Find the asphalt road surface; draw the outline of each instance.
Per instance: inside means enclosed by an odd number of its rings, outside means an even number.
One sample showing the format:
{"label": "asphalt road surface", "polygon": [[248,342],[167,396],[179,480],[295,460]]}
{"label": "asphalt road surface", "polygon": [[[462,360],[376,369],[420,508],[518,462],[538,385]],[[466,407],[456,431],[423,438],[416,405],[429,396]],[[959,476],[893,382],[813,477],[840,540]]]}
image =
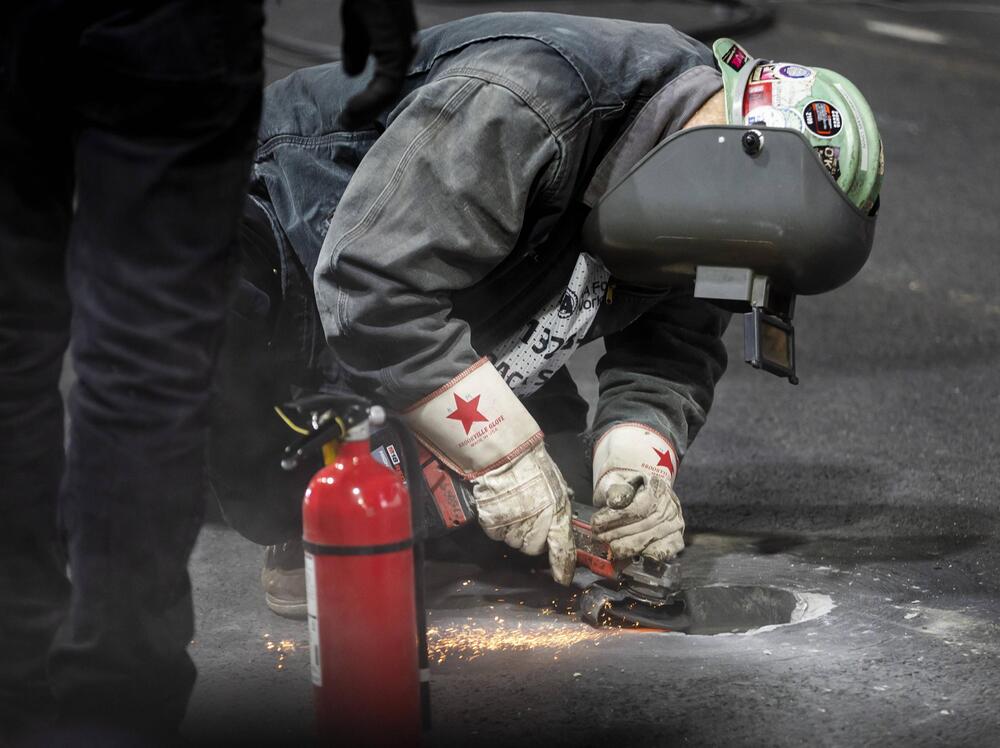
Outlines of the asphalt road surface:
{"label": "asphalt road surface", "polygon": [[[937,3],[935,12],[911,3],[780,2],[774,27],[741,39],[754,55],[834,68],[855,81],[875,108],[884,140],[887,169],[875,248],[868,266],[847,287],[822,297],[800,299],[797,314],[799,387],[743,365],[740,324],[726,334],[731,360],[707,425],[680,470],[678,486],[688,522],[687,583],[696,588],[755,588],[793,593],[795,623],[735,633],[740,625],[725,607],[710,621],[723,635],[590,630],[570,611],[574,601],[545,578],[499,557],[495,564],[434,563],[429,580],[435,745],[489,745],[995,745],[1000,724],[1000,506],[996,470],[1000,469],[1000,189],[997,133],[1000,126],[1000,13],[993,2],[982,12],[965,12],[968,3]],[[184,731],[196,742],[306,743],[313,734],[306,624],[277,618],[263,606],[258,580],[262,551],[219,523],[206,524],[193,559],[198,626],[191,649],[200,673]],[[421,25],[491,9],[541,9],[673,22],[685,29],[718,18],[688,4],[643,2],[540,2],[418,4]],[[271,7],[269,30],[334,46],[339,37],[334,0],[287,0]],[[572,362],[586,392],[593,398],[592,368],[601,351],[591,346]],[[272,81],[306,61],[273,46],[268,58]]]}

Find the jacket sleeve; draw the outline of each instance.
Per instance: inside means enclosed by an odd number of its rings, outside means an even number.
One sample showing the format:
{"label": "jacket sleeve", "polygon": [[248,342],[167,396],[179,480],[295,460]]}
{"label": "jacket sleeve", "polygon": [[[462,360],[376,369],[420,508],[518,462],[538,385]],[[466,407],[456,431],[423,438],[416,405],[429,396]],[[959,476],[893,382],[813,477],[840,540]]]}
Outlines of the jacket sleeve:
{"label": "jacket sleeve", "polygon": [[605,337],[606,353],[598,363],[599,397],[593,434],[597,438],[617,423],[636,422],[650,427],[672,440],[680,459],[705,421],[713,399],[715,385],[725,370],[727,363],[727,353],[721,338],[732,315],[701,299],[695,299],[688,293],[666,298],[621,331]]}
{"label": "jacket sleeve", "polygon": [[468,325],[451,315],[451,293],[477,283],[511,252],[517,241],[528,204],[545,196],[560,165],[559,145],[543,119],[507,87],[472,77],[452,76],[424,86],[413,93],[360,164],[334,214],[314,277],[319,311],[327,338],[354,387],[400,409],[433,391],[476,362],[480,355],[472,347]]}

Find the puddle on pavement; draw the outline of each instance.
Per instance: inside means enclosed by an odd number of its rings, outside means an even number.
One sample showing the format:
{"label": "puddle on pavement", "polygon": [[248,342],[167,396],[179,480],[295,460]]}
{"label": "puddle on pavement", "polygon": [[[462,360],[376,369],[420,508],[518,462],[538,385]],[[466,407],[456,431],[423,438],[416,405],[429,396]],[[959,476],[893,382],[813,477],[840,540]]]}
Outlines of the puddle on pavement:
{"label": "puddle on pavement", "polygon": [[610,602],[602,612],[601,625],[628,628],[644,628],[663,629],[691,635],[710,635],[747,633],[810,620],[828,612],[833,606],[829,596],[797,593],[782,589],[764,586],[719,586],[694,587],[684,591],[674,602],[657,608],[633,600]]}

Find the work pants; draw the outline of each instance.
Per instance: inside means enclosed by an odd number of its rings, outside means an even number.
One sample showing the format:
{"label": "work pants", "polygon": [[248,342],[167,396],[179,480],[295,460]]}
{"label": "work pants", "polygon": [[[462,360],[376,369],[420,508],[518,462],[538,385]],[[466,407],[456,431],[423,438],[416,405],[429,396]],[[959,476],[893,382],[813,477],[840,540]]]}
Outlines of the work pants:
{"label": "work pants", "polygon": [[[210,382],[221,333],[231,266],[229,249],[247,184],[260,107],[262,10],[259,2],[81,2],[56,1],[8,4],[0,33],[0,534],[0,737],[53,705],[61,721],[170,732],[182,719],[196,672],[186,649],[193,635],[192,599],[187,564],[203,514],[203,469]],[[59,386],[65,349],[70,342],[76,382],[69,400],[69,436],[64,456],[64,412]]]}

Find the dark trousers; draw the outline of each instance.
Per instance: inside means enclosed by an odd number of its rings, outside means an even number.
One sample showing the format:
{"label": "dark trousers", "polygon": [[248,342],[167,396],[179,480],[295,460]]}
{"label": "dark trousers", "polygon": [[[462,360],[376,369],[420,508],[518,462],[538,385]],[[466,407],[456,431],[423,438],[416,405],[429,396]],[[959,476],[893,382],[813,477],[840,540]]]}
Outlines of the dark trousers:
{"label": "dark trousers", "polygon": [[[0,34],[0,531],[0,736],[53,703],[61,720],[171,731],[182,718],[196,672],[185,649],[194,632],[187,562],[202,518],[205,435],[210,386],[229,286],[231,240],[246,187],[261,103],[261,3],[163,2],[129,3],[54,1],[8,5]],[[58,381],[69,341],[77,380],[69,401],[69,438],[64,457],[64,416]]]}

